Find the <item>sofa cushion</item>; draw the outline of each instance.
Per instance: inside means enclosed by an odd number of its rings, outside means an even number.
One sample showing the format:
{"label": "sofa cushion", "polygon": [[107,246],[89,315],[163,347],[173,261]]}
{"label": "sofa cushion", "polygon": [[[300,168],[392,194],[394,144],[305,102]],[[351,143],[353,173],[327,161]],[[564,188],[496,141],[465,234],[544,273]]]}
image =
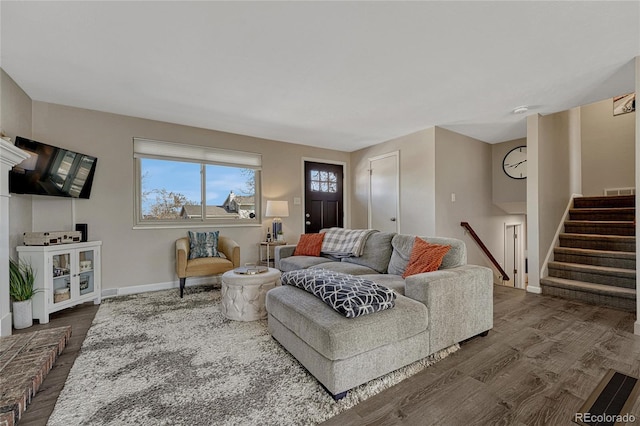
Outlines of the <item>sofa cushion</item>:
{"label": "sofa cushion", "polygon": [[[403,275],[409,261],[415,238],[415,235],[408,235],[398,234],[393,237],[392,242],[393,251],[389,262],[388,273],[396,275]],[[430,243],[442,245],[451,245],[450,249],[443,259],[439,269],[447,269],[467,264],[466,247],[463,241],[454,238],[434,237],[419,237]]]}
{"label": "sofa cushion", "polygon": [[324,234],[322,233],[302,234],[296,246],[293,256],[320,256]]}
{"label": "sofa cushion", "polygon": [[310,267],[310,269],[322,269],[354,275],[375,274],[376,271],[366,266],[343,262],[337,261],[327,262],[318,264]]}
{"label": "sofa cushion", "polygon": [[333,309],[348,318],[354,318],[364,315],[372,314],[380,311],[393,308],[397,296],[395,292],[370,280],[347,274],[324,270],[312,269],[293,271],[282,274],[281,281],[283,285],[290,285],[301,288],[319,298]]}
{"label": "sofa cushion", "polygon": [[405,280],[401,277],[397,275],[389,274],[367,274],[358,276],[362,278],[371,280],[375,282],[380,285],[393,289],[397,294],[401,295],[405,295]]}
{"label": "sofa cushion", "polygon": [[279,262],[279,269],[284,272],[301,269],[306,269],[310,267],[324,263],[331,262],[331,260],[324,257],[306,256],[292,256],[290,257],[282,258]]}
{"label": "sofa cushion", "polygon": [[427,307],[423,304],[403,296],[398,296],[394,308],[372,314],[349,319],[330,308],[318,298],[297,287],[282,286],[268,291],[266,298],[266,308],[271,315],[320,354],[330,360],[347,359],[356,355],[367,352],[383,345],[396,343],[426,331],[428,324]]}
{"label": "sofa cushion", "polygon": [[444,257],[451,247],[447,245],[432,244],[425,241],[418,237],[415,236],[414,243],[408,264],[402,276],[404,279],[408,276],[415,275],[420,273],[437,271],[440,266]]}
{"label": "sofa cushion", "polygon": [[362,255],[358,257],[347,257],[342,259],[341,261],[356,264],[366,266],[382,274],[386,273],[392,252],[392,247],[391,242],[395,234],[390,232],[377,232],[372,234],[367,238]]}

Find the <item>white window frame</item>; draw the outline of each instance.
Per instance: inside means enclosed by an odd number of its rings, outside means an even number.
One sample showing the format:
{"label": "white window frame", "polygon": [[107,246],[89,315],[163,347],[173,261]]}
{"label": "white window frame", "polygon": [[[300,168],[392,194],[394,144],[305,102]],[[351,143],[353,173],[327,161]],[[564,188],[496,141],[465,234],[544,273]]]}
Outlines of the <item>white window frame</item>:
{"label": "white window frame", "polygon": [[[152,140],[141,138],[133,138],[134,176],[134,229],[153,228],[177,228],[208,227],[243,226],[261,226],[261,176],[262,154],[210,147]],[[142,186],[142,174],[141,159],[155,159],[182,162],[190,162],[200,164],[201,170],[201,203],[202,213],[200,218],[179,219],[143,219],[142,212],[142,198],[141,194]],[[207,165],[218,165],[255,170],[255,218],[240,219],[236,218],[224,218],[206,219],[206,180],[205,169]]]}

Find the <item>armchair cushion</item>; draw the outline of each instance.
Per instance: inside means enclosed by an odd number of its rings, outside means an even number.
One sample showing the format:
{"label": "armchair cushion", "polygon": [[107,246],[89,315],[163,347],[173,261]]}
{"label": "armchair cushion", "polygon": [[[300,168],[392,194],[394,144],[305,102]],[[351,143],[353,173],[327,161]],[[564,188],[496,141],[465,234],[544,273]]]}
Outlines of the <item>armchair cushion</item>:
{"label": "armchair cushion", "polygon": [[211,257],[219,257],[218,248],[218,243],[219,231],[209,232],[198,232],[188,231],[189,241],[190,244],[189,259],[193,259]]}

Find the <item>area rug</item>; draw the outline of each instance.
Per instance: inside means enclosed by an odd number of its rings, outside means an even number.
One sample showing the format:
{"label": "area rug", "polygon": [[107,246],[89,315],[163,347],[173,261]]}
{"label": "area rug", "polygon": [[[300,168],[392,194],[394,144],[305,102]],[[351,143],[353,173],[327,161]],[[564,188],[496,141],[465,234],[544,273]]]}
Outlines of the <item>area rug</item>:
{"label": "area rug", "polygon": [[414,374],[459,349],[457,345],[359,387],[342,400],[335,402],[310,374],[282,347],[268,334],[266,321],[242,322],[228,320],[220,312],[220,291],[209,286],[190,287],[182,300],[175,289],[103,300],[48,422],[50,426],[91,425],[312,425],[324,421]]}

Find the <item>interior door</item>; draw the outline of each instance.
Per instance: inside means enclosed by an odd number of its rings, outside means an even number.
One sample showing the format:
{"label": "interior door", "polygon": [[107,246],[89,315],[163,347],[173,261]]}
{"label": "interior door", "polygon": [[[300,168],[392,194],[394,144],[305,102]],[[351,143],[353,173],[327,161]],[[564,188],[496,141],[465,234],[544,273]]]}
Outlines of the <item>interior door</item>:
{"label": "interior door", "polygon": [[398,208],[399,204],[399,185],[398,152],[388,154],[369,159],[369,171],[370,175],[369,196],[369,228],[378,230],[384,232],[399,232]]}
{"label": "interior door", "polygon": [[322,228],[337,227],[343,227],[344,221],[343,217],[344,213],[343,200],[343,169],[342,165],[313,162],[305,161],[305,233],[318,233]]}

